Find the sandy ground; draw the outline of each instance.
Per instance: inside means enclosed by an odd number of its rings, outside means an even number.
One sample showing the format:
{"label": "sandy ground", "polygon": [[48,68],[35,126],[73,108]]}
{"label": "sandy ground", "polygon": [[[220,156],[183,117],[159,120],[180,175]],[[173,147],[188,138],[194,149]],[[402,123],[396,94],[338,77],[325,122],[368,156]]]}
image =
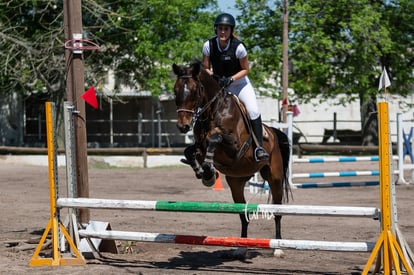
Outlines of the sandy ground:
{"label": "sandy ground", "polygon": [[[274,258],[271,250],[261,249],[249,249],[247,258],[243,260],[230,258],[230,253],[236,248],[171,244],[117,242],[119,254],[104,253],[102,258],[88,259],[86,266],[30,267],[29,262],[49,219],[48,169],[43,166],[11,164],[0,159],[0,274],[207,274],[360,274],[369,258],[369,253],[334,252],[285,250],[285,258]],[[89,167],[90,196],[96,198],[181,201],[210,201],[231,202],[231,195],[223,179],[224,190],[217,191],[204,187],[193,175],[192,171],[185,167],[169,167],[145,169],[139,168],[110,168],[94,164]],[[172,234],[186,234],[216,236],[239,236],[240,229],[239,216],[229,214],[212,214],[142,211],[91,210],[91,219],[109,222],[113,230],[120,230],[165,233]],[[287,239],[343,241],[361,241],[376,242],[380,232],[379,221],[363,218],[349,218],[286,216],[282,220],[282,236]],[[379,207],[379,186],[364,187],[297,189],[293,191],[293,199],[290,204],[360,206]],[[399,226],[410,246],[414,248],[414,185],[397,185],[396,190]],[[249,237],[272,238],[274,234],[274,222],[263,217],[252,221],[249,228]],[[301,164],[301,167],[293,167],[296,172],[322,171],[355,170],[352,166],[341,164],[320,164],[315,167]],[[247,200],[252,203],[267,203],[267,194],[254,194],[246,190]],[[65,196],[65,168],[59,168],[59,193]],[[358,168],[365,170],[364,164],[357,164]],[[68,213],[63,209],[62,218]],[[366,180],[378,179],[378,177],[370,177]],[[45,249],[42,256],[51,250]]]}

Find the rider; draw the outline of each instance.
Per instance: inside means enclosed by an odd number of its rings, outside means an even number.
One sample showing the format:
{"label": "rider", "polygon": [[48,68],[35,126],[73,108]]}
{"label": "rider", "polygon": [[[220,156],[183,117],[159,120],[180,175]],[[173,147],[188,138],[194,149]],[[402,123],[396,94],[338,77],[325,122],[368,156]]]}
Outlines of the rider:
{"label": "rider", "polygon": [[230,92],[238,97],[244,104],[250,117],[252,128],[258,142],[255,152],[255,157],[256,161],[260,161],[269,159],[269,155],[262,146],[263,140],[263,133],[261,115],[258,107],[254,89],[248,77],[249,69],[249,63],[246,49],[243,43],[235,37],[233,33],[235,25],[235,19],[231,14],[223,13],[217,16],[214,25],[214,30],[217,35],[204,43],[202,51],[203,55],[203,64],[209,74],[220,77],[220,84]]}

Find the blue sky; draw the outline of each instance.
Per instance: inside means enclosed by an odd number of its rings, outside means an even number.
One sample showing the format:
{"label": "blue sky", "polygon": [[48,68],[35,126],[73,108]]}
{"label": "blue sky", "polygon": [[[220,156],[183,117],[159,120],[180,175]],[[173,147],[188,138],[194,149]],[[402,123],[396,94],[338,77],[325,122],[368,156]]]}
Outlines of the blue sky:
{"label": "blue sky", "polygon": [[219,7],[221,11],[229,13],[233,15],[233,16],[237,16],[239,12],[238,11],[235,7],[235,0],[218,0],[217,2]]}

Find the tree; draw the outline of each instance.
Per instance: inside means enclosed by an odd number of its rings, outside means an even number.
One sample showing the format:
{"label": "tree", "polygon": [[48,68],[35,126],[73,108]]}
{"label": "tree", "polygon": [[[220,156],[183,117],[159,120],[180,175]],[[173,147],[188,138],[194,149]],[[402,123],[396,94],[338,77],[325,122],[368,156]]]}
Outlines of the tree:
{"label": "tree", "polygon": [[[352,0],[325,1],[319,0],[296,0],[289,2],[289,41],[289,51],[291,66],[289,77],[290,86],[294,89],[298,100],[306,102],[313,98],[318,97],[322,100],[335,97],[339,94],[345,94],[346,98],[340,103],[345,104],[350,101],[359,99],[361,106],[361,126],[364,136],[364,144],[372,144],[376,142],[376,116],[370,115],[376,112],[375,100],[378,93],[378,78],[384,66],[391,76],[392,86],[389,92],[404,95],[409,94],[414,78],[412,66],[414,58],[413,36],[414,2],[409,0],[394,1]],[[270,11],[255,12],[259,6],[268,1],[246,1],[238,0],[243,15],[247,13],[253,18],[246,20],[241,33],[245,35],[257,30],[256,18],[260,18]],[[271,23],[262,26],[266,29],[264,37],[259,32],[254,38],[259,46],[270,38],[266,35],[276,26],[272,22],[281,22],[281,11],[270,18]],[[276,58],[260,59],[263,67],[280,64],[282,55],[279,47],[273,47],[273,51]],[[276,11],[280,11],[281,0],[271,5],[267,4],[267,9],[272,8]],[[275,37],[270,45],[277,45],[278,41]],[[277,28],[281,30],[282,25],[279,23]],[[262,49],[254,53],[260,55]],[[272,49],[267,47],[265,51]]]}
{"label": "tree", "polygon": [[[212,11],[217,7],[214,0],[203,1],[177,0],[167,2],[156,0],[142,1],[120,0],[116,1],[94,0],[83,0],[82,5],[84,39],[89,39],[102,46],[102,52],[84,52],[85,62],[85,82],[98,86],[107,76],[109,70],[114,70],[117,77],[137,90],[145,89],[154,91],[154,95],[164,90],[171,90],[172,84],[170,76],[172,62],[185,62],[201,57],[201,43],[211,33]],[[50,0],[37,1],[29,0],[16,1],[7,0],[0,3],[0,70],[1,93],[10,93],[15,92],[26,94],[40,91],[48,95],[49,99],[58,102],[64,98],[65,74],[62,1]]]}
{"label": "tree", "polygon": [[56,99],[56,96],[64,91],[64,71],[62,19],[62,6],[52,1],[3,1],[0,5],[0,67],[2,68],[0,72],[0,85],[2,88],[2,93],[11,93],[16,92],[27,95],[32,92],[47,91],[51,96],[51,100]]}
{"label": "tree", "polygon": [[[263,88],[267,88],[280,89],[281,84],[282,64],[282,18],[281,9],[275,8],[271,1],[263,0],[253,0],[243,1],[237,0],[237,6],[241,11],[242,16],[237,17],[236,33],[240,35],[248,50],[252,69],[248,76],[257,83],[256,87]],[[274,79],[274,82],[268,82],[267,79]]]}
{"label": "tree", "polygon": [[[115,6],[113,3],[94,8],[99,10],[89,12],[85,24],[93,40],[97,40],[104,46],[105,50],[91,55],[88,61],[93,64],[93,69],[96,75],[106,76],[107,69],[113,69],[120,80],[132,87],[149,90],[155,95],[165,91],[172,91],[172,82],[170,78],[171,66],[173,62],[182,63],[201,58],[201,50],[202,42],[211,34],[213,17],[210,10],[216,7],[213,0],[206,1],[176,0],[167,2],[156,0],[148,1],[117,1]],[[103,14],[102,9],[106,11],[105,16],[96,17],[96,14]]]}

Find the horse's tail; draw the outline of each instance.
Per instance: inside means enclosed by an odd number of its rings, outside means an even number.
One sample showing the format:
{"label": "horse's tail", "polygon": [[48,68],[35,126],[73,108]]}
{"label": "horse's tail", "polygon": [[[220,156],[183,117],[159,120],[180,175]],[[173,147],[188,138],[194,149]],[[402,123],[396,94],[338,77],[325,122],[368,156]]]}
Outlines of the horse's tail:
{"label": "horse's tail", "polygon": [[288,138],[286,134],[280,130],[276,128],[272,128],[277,137],[279,145],[279,148],[281,152],[283,164],[283,172],[284,176],[283,183],[284,181],[285,198],[287,202],[289,200],[290,186],[288,174],[289,165],[290,157],[290,144]]}

